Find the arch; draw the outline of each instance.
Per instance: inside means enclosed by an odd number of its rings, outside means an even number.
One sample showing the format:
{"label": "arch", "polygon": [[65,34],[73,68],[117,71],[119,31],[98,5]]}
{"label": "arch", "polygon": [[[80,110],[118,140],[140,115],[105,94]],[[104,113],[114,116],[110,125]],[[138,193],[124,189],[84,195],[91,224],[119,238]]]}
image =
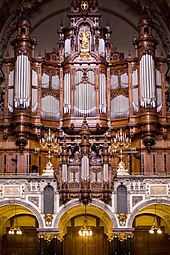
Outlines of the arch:
{"label": "arch", "polygon": [[131,213],[129,217],[127,222],[127,226],[128,228],[132,228],[133,223],[134,219],[138,212],[139,212],[144,208],[147,206],[155,204],[163,205],[167,205],[170,206],[170,201],[169,201],[165,199],[159,199],[153,198],[155,199],[152,199],[145,201],[136,207]]}
{"label": "arch", "polygon": [[[118,226],[117,218],[115,216],[112,211],[112,208],[108,205],[105,204],[101,201],[96,200],[98,199],[94,199],[87,207],[87,213],[92,215],[96,215],[100,218],[101,218],[104,223],[107,232],[111,232],[112,230],[112,228],[117,228]],[[78,199],[73,200],[69,202],[65,205],[64,204],[54,220],[53,227],[57,228],[61,230],[60,225],[62,225],[63,230],[64,228],[64,224],[69,220],[74,217],[78,215],[80,215],[84,213],[84,208]]]}
{"label": "arch", "polygon": [[32,212],[34,216],[35,216],[38,222],[39,228],[43,228],[44,226],[44,222],[42,217],[38,210],[33,206],[30,204],[24,201],[16,200],[16,199],[11,203],[9,200],[5,201],[1,201],[0,204],[0,209],[3,206],[18,205],[22,206]]}

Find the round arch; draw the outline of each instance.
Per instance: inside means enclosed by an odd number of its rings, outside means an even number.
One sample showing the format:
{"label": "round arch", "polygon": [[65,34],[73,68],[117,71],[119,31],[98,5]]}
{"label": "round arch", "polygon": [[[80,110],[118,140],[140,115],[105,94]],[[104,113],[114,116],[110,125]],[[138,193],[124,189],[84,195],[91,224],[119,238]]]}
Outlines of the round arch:
{"label": "round arch", "polygon": [[9,200],[5,201],[1,201],[0,204],[0,208],[4,206],[18,205],[23,207],[27,209],[33,213],[33,214],[36,218],[38,222],[39,228],[43,228],[44,226],[44,222],[42,217],[38,210],[33,206],[30,204],[24,201],[16,200],[16,199],[11,203]]}
{"label": "round arch", "polygon": [[[105,229],[105,232],[109,233],[111,232],[113,228],[117,228],[118,224],[117,219],[114,214],[113,215],[112,208],[108,205],[105,204],[101,201],[96,200],[98,199],[94,199],[86,208],[87,214],[90,214],[98,217],[103,221]],[[76,200],[70,202],[63,206],[59,212],[54,220],[53,226],[56,228],[60,229],[61,232],[65,232],[63,231],[68,221],[72,218],[76,216],[80,215],[84,213],[84,207],[77,198]]]}
{"label": "round arch", "polygon": [[128,228],[132,228],[134,219],[135,217],[141,210],[150,205],[158,204],[161,205],[165,205],[170,206],[170,201],[166,199],[159,199],[153,198],[155,199],[151,199],[144,202],[137,206],[131,213],[129,219],[128,217],[127,226]]}

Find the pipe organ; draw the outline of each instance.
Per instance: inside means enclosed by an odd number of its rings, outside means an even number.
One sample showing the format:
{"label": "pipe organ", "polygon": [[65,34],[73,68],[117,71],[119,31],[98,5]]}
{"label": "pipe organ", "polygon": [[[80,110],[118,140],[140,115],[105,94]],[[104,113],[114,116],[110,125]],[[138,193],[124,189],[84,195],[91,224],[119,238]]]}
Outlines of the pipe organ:
{"label": "pipe organ", "polygon": [[137,114],[139,110],[139,88],[138,83],[139,85],[138,80],[138,70],[136,69],[132,71],[132,102],[133,110],[133,114]]}
{"label": "pipe organ", "polygon": [[33,113],[37,111],[38,101],[38,75],[37,73],[33,68],[32,73],[32,111]]}
{"label": "pipe organ", "polygon": [[28,56],[22,54],[18,56],[17,57],[15,68],[15,92],[14,96],[15,108],[17,108],[21,105],[25,108],[29,107],[30,105],[30,62]]}
{"label": "pipe organ", "polygon": [[8,78],[8,108],[9,112],[13,112],[13,104],[14,100],[13,102],[14,87],[14,70],[10,72]]}
{"label": "pipe organ", "polygon": [[95,74],[93,71],[89,70],[87,72],[79,70],[77,72],[76,70],[75,80],[75,84],[74,103],[74,116],[80,117],[85,115],[86,116],[90,116],[92,117],[96,115],[96,101],[95,82]]}
{"label": "pipe organ", "polygon": [[100,73],[99,76],[99,91],[100,95],[99,106],[99,113],[103,113],[106,114],[106,75],[104,73]]}
{"label": "pipe organ", "polygon": [[71,79],[70,79],[71,77],[70,73],[66,73],[64,77],[64,113],[70,113],[71,111],[71,86],[70,81],[71,83]]}
{"label": "pipe organ", "polygon": [[49,127],[58,139],[58,148],[53,158],[55,171],[61,190],[73,189],[81,187],[87,195],[91,187],[97,188],[102,192],[103,187],[111,187],[113,179],[116,173],[116,166],[119,161],[118,152],[113,153],[113,138],[120,127],[132,140],[132,146],[137,147],[137,151],[142,151],[142,157],[137,156],[127,149],[122,154],[132,173],[141,173],[143,169],[143,159],[146,150],[150,150],[156,145],[158,136],[167,137],[167,124],[168,120],[166,110],[164,71],[165,58],[155,55],[157,41],[152,34],[153,23],[145,14],[138,23],[139,36],[134,38],[134,56],[130,52],[126,60],[123,53],[112,47],[110,27],[108,23],[103,28],[101,22],[101,12],[98,4],[91,0],[83,1],[86,5],[82,5],[82,0],[73,1],[68,16],[70,20],[70,27],[65,27],[61,24],[58,31],[59,37],[58,47],[51,52],[45,52],[45,57],[40,54],[36,57],[34,52],[36,40],[31,38],[30,29],[31,25],[27,17],[23,16],[18,24],[17,36],[12,42],[14,50],[14,58],[7,56],[4,60],[6,72],[4,108],[0,113],[5,142],[13,137],[15,143],[11,150],[18,148],[24,153],[30,154],[29,162],[36,164],[41,168],[47,158],[43,156],[49,152],[44,149],[38,159],[33,147],[39,147],[39,140],[46,132]]}
{"label": "pipe organ", "polygon": [[152,56],[148,54],[144,55],[143,55],[140,61],[140,68],[139,72],[140,82],[140,105],[145,108],[149,105],[153,108],[157,107],[156,106],[156,104],[155,99],[156,101],[155,92],[155,76],[154,65],[154,61]]}

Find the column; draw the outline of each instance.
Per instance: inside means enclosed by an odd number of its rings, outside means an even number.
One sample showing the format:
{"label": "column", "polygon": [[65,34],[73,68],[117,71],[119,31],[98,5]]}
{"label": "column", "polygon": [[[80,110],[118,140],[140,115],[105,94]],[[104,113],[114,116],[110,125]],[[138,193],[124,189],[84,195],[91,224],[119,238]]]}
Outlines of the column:
{"label": "column", "polygon": [[118,243],[119,239],[118,241],[118,236],[115,235],[112,239],[109,240],[109,255],[118,255]]}
{"label": "column", "polygon": [[63,242],[62,241],[57,239],[56,242],[57,240],[56,245],[57,251],[57,255],[62,255],[63,251],[62,253],[62,246]]}
{"label": "column", "polygon": [[45,245],[44,236],[42,235],[39,236],[40,246],[40,255],[44,255],[45,253]]}
{"label": "column", "polygon": [[119,253],[118,254],[119,246],[119,241],[117,236],[115,236],[113,240],[113,253],[111,254],[115,255],[118,255]]}
{"label": "column", "polygon": [[131,255],[133,254],[133,238],[130,234],[127,238],[127,249],[128,253],[126,254]]}
{"label": "column", "polygon": [[53,253],[54,255],[58,255],[59,254],[57,248],[57,239],[56,235],[53,239]]}

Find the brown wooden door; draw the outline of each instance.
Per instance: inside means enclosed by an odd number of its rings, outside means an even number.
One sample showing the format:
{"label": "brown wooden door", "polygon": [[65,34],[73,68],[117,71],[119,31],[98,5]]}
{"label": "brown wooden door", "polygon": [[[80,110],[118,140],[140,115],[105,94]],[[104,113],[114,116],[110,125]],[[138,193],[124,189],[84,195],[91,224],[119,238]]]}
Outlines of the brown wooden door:
{"label": "brown wooden door", "polygon": [[22,235],[11,235],[7,234],[2,237],[2,243],[1,241],[2,251],[2,255],[9,255],[13,254],[22,255],[39,255],[39,241],[36,229],[33,227],[22,227]]}
{"label": "brown wooden door", "polygon": [[134,232],[134,254],[137,255],[170,255],[170,240],[168,240],[168,235],[163,232],[163,233],[159,235],[160,234],[154,233],[156,234],[149,234],[149,228],[147,227],[138,227]]}
{"label": "brown wooden door", "polygon": [[65,236],[63,248],[63,255],[108,255],[108,242],[106,236],[105,236],[103,227],[91,227],[91,228],[93,232],[93,236],[89,237],[80,237],[78,234],[79,229],[80,231],[80,227],[68,227],[67,230],[67,235]]}

